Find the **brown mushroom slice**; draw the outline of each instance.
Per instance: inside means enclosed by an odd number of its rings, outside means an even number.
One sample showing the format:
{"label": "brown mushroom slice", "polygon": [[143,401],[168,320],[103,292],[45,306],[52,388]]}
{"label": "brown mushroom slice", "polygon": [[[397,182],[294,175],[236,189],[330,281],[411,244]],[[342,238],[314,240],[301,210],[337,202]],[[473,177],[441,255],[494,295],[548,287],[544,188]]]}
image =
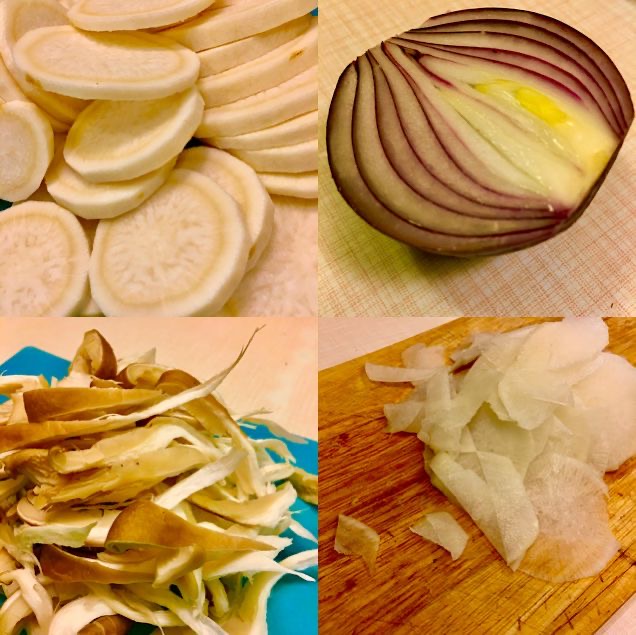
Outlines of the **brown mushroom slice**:
{"label": "brown mushroom slice", "polygon": [[204,528],[183,519],[178,515],[160,507],[149,501],[142,500],[134,503],[124,510],[114,522],[107,537],[106,548],[111,551],[120,552],[133,548],[153,547],[178,548],[198,545],[207,552],[232,551],[266,551],[272,549],[271,545],[259,540]]}
{"label": "brown mushroom slice", "polygon": [[24,392],[24,405],[30,422],[35,422],[92,419],[106,414],[117,413],[126,413],[136,409],[140,409],[156,403],[164,397],[159,391],[139,389],[107,388],[49,388],[32,390]]}
{"label": "brown mushroom slice", "polygon": [[44,545],[40,557],[40,564],[43,574],[56,582],[94,582],[102,584],[125,584],[152,581],[155,575],[155,562],[151,560],[138,563],[116,564],[102,562],[96,559],[72,554],[54,545]]}
{"label": "brown mushroom slice", "polygon": [[115,355],[111,346],[98,330],[92,329],[85,333],[82,343],[75,354],[69,370],[72,372],[77,372],[90,375],[104,379],[111,379],[115,377],[117,370],[117,363]]}
{"label": "brown mushroom slice", "polygon": [[337,552],[346,555],[350,555],[357,556],[362,558],[371,574],[375,573],[375,564],[380,542],[380,537],[377,532],[367,525],[356,519],[346,515],[339,514],[334,547]]}

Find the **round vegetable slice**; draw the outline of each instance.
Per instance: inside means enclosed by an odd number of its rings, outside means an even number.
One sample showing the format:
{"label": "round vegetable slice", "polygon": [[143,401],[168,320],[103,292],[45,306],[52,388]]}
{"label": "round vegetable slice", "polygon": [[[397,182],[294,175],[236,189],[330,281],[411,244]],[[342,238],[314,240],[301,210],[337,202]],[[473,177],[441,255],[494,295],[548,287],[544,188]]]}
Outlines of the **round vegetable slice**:
{"label": "round vegetable slice", "polygon": [[20,89],[27,97],[14,97],[18,99],[29,99],[42,108],[51,118],[56,130],[65,131],[85,106],[85,102],[49,92],[34,84],[16,65],[13,52],[17,41],[24,35],[33,30],[45,27],[64,25],[69,24],[65,11],[56,0],[6,0],[0,7],[0,51],[8,69]]}
{"label": "round vegetable slice", "polygon": [[314,199],[318,198],[318,173],[316,172],[293,174],[286,174],[268,173],[260,172],[258,175],[264,186],[270,194],[294,197],[308,199]]}
{"label": "round vegetable slice", "polygon": [[0,287],[4,291],[0,296],[0,311],[3,315],[60,316],[72,314],[88,292],[87,277],[89,254],[87,239],[76,217],[69,211],[53,203],[28,201],[17,205],[0,214],[0,258],[2,262],[0,269]]}
{"label": "round vegetable slice", "polygon": [[38,189],[53,156],[53,133],[49,121],[36,106],[28,102],[14,101],[0,105],[0,145],[2,149],[0,156],[0,199],[14,202],[26,199]]}
{"label": "round vegetable slice", "polygon": [[274,207],[268,194],[253,169],[243,162],[229,154],[218,149],[198,147],[186,150],[178,160],[178,167],[198,172],[213,180],[237,202],[244,217],[251,244],[247,268],[253,268],[269,242],[273,227]]}
{"label": "round vegetable slice", "polygon": [[258,150],[237,150],[231,151],[234,155],[257,170],[267,170],[277,173],[299,173],[317,170],[318,139],[287,146]]}
{"label": "round vegetable slice", "polygon": [[222,136],[203,140],[214,146],[223,149],[250,150],[259,150],[297,144],[306,141],[317,138],[318,111],[316,110],[284,122],[258,131],[235,136]]}
{"label": "round vegetable slice", "polygon": [[600,187],[619,150],[633,119],[633,106],[625,83],[607,55],[588,38],[558,21],[531,12],[515,10],[479,9],[449,13],[431,19],[421,28],[401,34],[368,51],[343,72],[331,103],[327,134],[329,162],[336,185],[349,205],[365,220],[385,234],[426,251],[457,256],[503,253],[531,246],[564,231],[579,218]]}
{"label": "round vegetable slice", "polygon": [[202,122],[196,132],[197,137],[213,137],[221,135],[239,135],[264,129],[284,122],[317,109],[317,93],[316,68],[311,68],[278,86],[226,105],[205,110]]}
{"label": "round vegetable slice", "polygon": [[201,65],[200,77],[205,77],[222,72],[256,59],[285,44],[305,32],[311,26],[312,20],[308,14],[273,29],[229,43],[201,51],[198,54]]}
{"label": "round vegetable slice", "polygon": [[194,19],[163,32],[196,52],[231,42],[272,29],[311,12],[315,5],[315,0],[233,0],[229,0],[217,7],[213,6]]}
{"label": "round vegetable slice", "polygon": [[143,0],[132,3],[128,0],[79,0],[69,9],[68,16],[72,23],[79,28],[90,31],[119,31],[152,28],[167,26],[186,20],[196,15],[213,4],[216,0]]}
{"label": "round vegetable slice", "polygon": [[61,151],[58,152],[45,177],[48,191],[55,201],[84,219],[104,219],[116,217],[137,207],[156,191],[165,181],[174,166],[174,159],[159,168],[131,180],[108,183],[95,183],[88,181],[66,163]]}
{"label": "round vegetable slice", "polygon": [[20,70],[31,77],[46,89],[60,94],[87,99],[116,100],[120,99],[137,100],[162,98],[184,90],[193,85],[198,75],[199,63],[196,54],[162,35],[139,32],[91,33],[79,31],[71,26],[41,28],[28,33],[20,39],[14,49],[15,61]]}
{"label": "round vegetable slice", "polygon": [[217,74],[206,77],[202,75],[198,85],[208,107],[226,104],[274,87],[317,64],[318,46],[318,25],[316,17],[311,28],[290,42],[257,59]]}
{"label": "round vegetable slice", "polygon": [[210,179],[193,172],[179,169],[174,171],[158,191],[134,211],[112,220],[101,221],[97,230],[90,265],[90,280],[94,298],[105,314],[208,315],[221,308],[241,280],[247,263],[249,244],[243,219],[235,201]]}
{"label": "round vegetable slice", "polygon": [[129,180],[146,174],[163,166],[181,152],[200,123],[203,111],[203,101],[195,86],[183,92],[156,100],[132,101],[96,101],[84,111],[70,129],[64,148],[64,158],[69,165],[85,178],[96,183]]}

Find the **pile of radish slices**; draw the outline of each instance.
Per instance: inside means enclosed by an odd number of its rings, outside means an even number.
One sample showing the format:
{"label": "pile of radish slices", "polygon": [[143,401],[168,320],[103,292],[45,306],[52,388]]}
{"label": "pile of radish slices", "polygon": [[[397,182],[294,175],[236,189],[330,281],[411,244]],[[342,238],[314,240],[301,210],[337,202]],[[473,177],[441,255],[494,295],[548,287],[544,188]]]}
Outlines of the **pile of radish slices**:
{"label": "pile of radish slices", "polygon": [[[282,205],[276,211],[270,194],[309,200],[317,198],[317,18],[310,15],[315,0],[176,0],[110,1],[5,0],[0,6],[0,198],[17,204],[0,214],[0,287],[0,313],[7,315],[131,314],[208,315],[256,309],[240,289],[248,271],[271,283],[271,269],[282,268],[283,256],[261,257],[277,229],[287,224]],[[193,135],[206,145],[185,150]],[[253,279],[247,287],[259,289]],[[235,296],[233,309],[226,305]]]}
{"label": "pile of radish slices", "polygon": [[582,33],[552,18],[526,11],[507,9],[477,9],[453,12],[429,19],[423,26],[397,36],[366,52],[343,71],[335,91],[329,114],[327,136],[329,162],[336,185],[349,206],[378,231],[425,251],[454,256],[486,255],[508,252],[537,244],[567,229],[583,213],[603,182],[634,119],[634,108],[625,82],[609,56]]}
{"label": "pile of radish slices", "polygon": [[[608,344],[608,330],[602,319],[588,318],[546,323],[501,334],[476,334],[471,344],[451,354],[453,366],[445,365],[443,349],[416,345],[403,352],[404,368],[367,365],[367,374],[373,381],[414,383],[414,389],[404,402],[385,406],[390,432],[415,432],[425,445],[424,462],[432,484],[467,512],[510,567],[551,582],[563,582],[599,574],[621,547],[609,529],[603,473],[615,470],[636,453],[636,370],[626,359],[603,350]],[[452,550],[454,559],[464,547],[450,533],[454,523],[431,525],[415,527],[415,531]]]}

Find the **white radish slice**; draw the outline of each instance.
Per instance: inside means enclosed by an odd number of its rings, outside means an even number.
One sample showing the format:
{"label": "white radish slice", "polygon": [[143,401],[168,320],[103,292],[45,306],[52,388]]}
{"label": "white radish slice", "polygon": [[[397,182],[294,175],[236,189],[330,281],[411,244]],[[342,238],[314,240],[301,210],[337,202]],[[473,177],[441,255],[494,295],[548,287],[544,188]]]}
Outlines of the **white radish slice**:
{"label": "white radish slice", "polygon": [[175,163],[174,159],[157,169],[134,179],[110,183],[93,183],[85,179],[66,163],[61,152],[58,152],[45,177],[48,191],[55,201],[84,219],[103,219],[112,218],[134,209],[154,193],[166,180]]}
{"label": "white radish slice", "polygon": [[35,80],[45,89],[62,94],[85,99],[136,100],[161,98],[183,91],[194,84],[198,75],[199,63],[196,54],[161,35],[141,32],[91,33],[78,31],[73,26],[45,27],[29,32],[20,39],[14,49],[15,61],[20,70]]}
{"label": "white radish slice", "polygon": [[204,139],[206,143],[222,149],[257,150],[292,145],[317,138],[318,111],[315,110],[276,125],[257,131],[235,136],[222,136],[214,138]]}
{"label": "white radish slice", "polygon": [[68,16],[72,23],[79,28],[90,31],[117,31],[153,28],[171,25],[191,18],[212,5],[215,0],[136,0],[132,2],[128,0],[79,0],[69,9]]}
{"label": "white radish slice", "polygon": [[284,196],[307,199],[316,199],[318,196],[318,172],[291,174],[265,173],[261,172],[258,175],[262,183],[270,194]]}
{"label": "white radish slice", "polygon": [[539,518],[539,533],[536,540],[529,548],[521,564],[521,570],[535,577],[554,583],[565,582],[599,574],[615,554],[620,546],[608,527],[608,516],[606,502],[607,488],[602,478],[592,467],[572,458],[555,454],[548,454],[540,457],[531,465],[525,480],[526,490]]}
{"label": "white radish slice", "polygon": [[312,25],[312,16],[308,15],[303,16],[273,29],[233,42],[198,52],[200,63],[200,76],[205,77],[222,72],[256,59],[285,44],[305,32]]}
{"label": "white radish slice", "polygon": [[0,51],[8,69],[14,80],[20,87],[20,92],[43,109],[53,119],[52,123],[61,122],[58,126],[54,125],[54,128],[67,131],[68,127],[86,105],[83,101],[48,92],[33,83],[17,66],[14,57],[14,48],[18,40],[28,32],[41,28],[68,24],[65,10],[54,0],[6,0],[0,7]]}
{"label": "white radish slice", "polygon": [[185,150],[179,158],[177,167],[198,172],[213,180],[238,203],[244,218],[251,243],[247,268],[252,268],[260,258],[270,239],[273,227],[274,207],[271,199],[252,168],[229,154],[218,149],[199,147]]}
{"label": "white radish slice", "polygon": [[218,74],[206,77],[202,75],[198,85],[208,107],[212,107],[230,103],[276,86],[317,64],[318,50],[318,26],[316,18],[312,27],[302,35],[262,57]]}
{"label": "white radish slice", "polygon": [[598,415],[591,430],[594,446],[600,442],[596,439],[605,439],[608,453],[606,470],[615,470],[630,457],[636,454],[636,369],[625,358],[609,353],[602,353],[600,367],[576,385],[573,390],[578,404],[583,407],[593,409]]}
{"label": "white radish slice", "polygon": [[196,134],[202,138],[226,135],[239,135],[264,129],[317,109],[317,93],[316,68],[311,68],[279,86],[224,106],[204,110],[203,120]]}
{"label": "white radish slice", "polygon": [[163,32],[196,52],[231,42],[275,28],[310,12],[315,8],[315,0],[222,0],[196,18]]}
{"label": "white radish slice", "polygon": [[249,247],[247,232],[236,202],[210,179],[191,171],[179,169],[173,171],[164,185],[151,197],[135,210],[115,219],[100,221],[96,235],[90,265],[90,279],[93,296],[105,315],[209,315],[222,307],[239,283],[245,272]]}
{"label": "white radish slice", "polygon": [[64,149],[64,156],[67,163],[86,179],[97,183],[130,180],[156,170],[178,155],[183,149],[200,123],[203,111],[203,101],[195,86],[186,91],[160,99],[143,101],[96,101],[84,111],[70,129]]}
{"label": "white radish slice", "polygon": [[451,554],[452,560],[456,560],[460,557],[464,550],[468,541],[468,535],[454,518],[447,512],[434,512],[425,515],[420,521],[410,528],[412,532],[417,534],[434,543],[441,546]]}
{"label": "white radish slice", "polygon": [[38,189],[53,156],[53,132],[47,118],[36,106],[28,102],[12,101],[0,106],[0,174],[0,198],[12,202],[26,199]]}
{"label": "white radish slice", "polygon": [[79,222],[73,214],[54,203],[26,201],[0,213],[0,311],[1,315],[46,316],[63,316],[72,314],[85,300],[88,292],[87,275],[89,256],[88,242]]}
{"label": "white radish slice", "polygon": [[277,173],[300,173],[318,170],[318,143],[317,139],[290,146],[259,150],[233,150],[232,154],[258,171],[268,170]]}

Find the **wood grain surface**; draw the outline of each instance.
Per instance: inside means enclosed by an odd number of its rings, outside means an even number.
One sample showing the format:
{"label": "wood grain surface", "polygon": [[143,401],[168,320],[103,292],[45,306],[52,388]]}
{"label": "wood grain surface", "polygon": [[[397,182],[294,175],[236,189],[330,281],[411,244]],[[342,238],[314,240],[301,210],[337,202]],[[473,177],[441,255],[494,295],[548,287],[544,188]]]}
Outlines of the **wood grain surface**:
{"label": "wood grain surface", "polygon": [[[543,320],[539,318],[464,318],[319,373],[320,545],[320,633],[325,635],[442,633],[451,634],[563,633],[592,634],[636,592],[636,458],[604,477],[610,489],[609,506],[611,528],[622,548],[599,576],[571,583],[550,584],[510,570],[465,512],[451,504],[429,481],[423,469],[422,444],[413,434],[386,435],[382,404],[401,400],[409,390],[408,386],[376,384],[365,377],[364,362],[400,365],[400,351],[417,342],[455,348],[474,331],[506,331]],[[346,513],[372,526],[381,536],[376,575],[369,576],[361,559],[344,557],[333,550],[338,513]],[[462,557],[454,563],[444,550],[411,533],[408,528],[426,512],[448,510],[469,534],[469,542]],[[636,364],[636,318],[608,318],[610,349]]]}

